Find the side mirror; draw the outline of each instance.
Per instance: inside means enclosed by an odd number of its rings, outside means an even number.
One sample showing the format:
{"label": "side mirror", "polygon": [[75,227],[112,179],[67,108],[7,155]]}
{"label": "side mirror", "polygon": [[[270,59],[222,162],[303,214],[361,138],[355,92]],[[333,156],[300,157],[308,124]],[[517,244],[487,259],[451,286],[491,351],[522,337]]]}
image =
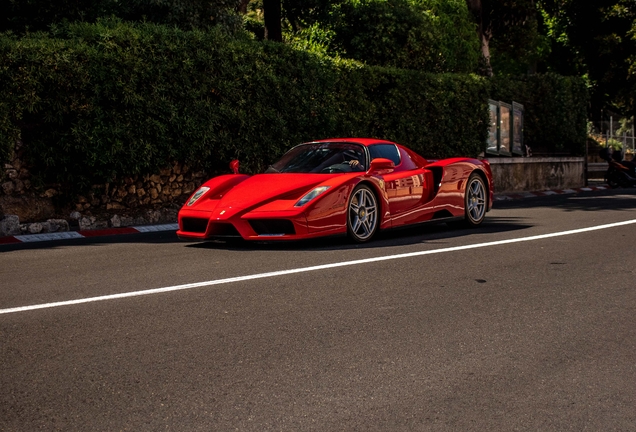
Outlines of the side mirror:
{"label": "side mirror", "polygon": [[239,172],[239,160],[235,160],[237,159],[233,160],[232,160],[229,165],[230,168],[234,174],[238,174]]}
{"label": "side mirror", "polygon": [[391,172],[395,169],[395,165],[393,161],[385,158],[376,158],[371,161],[369,172],[385,172],[383,173]]}

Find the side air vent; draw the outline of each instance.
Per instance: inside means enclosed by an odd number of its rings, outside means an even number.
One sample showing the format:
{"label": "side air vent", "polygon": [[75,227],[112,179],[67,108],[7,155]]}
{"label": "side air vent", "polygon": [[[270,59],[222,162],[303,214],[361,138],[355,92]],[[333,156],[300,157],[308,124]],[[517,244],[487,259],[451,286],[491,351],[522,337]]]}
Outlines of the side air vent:
{"label": "side air vent", "polygon": [[441,167],[428,167],[426,168],[433,172],[433,177],[434,197],[438,193],[443,175],[443,168]]}
{"label": "side air vent", "polygon": [[295,230],[293,224],[290,220],[282,219],[253,219],[248,221],[251,226],[258,235],[291,235],[295,234]]}
{"label": "side air vent", "polygon": [[447,210],[442,210],[434,213],[432,220],[439,219],[452,218],[453,216],[451,212]]}
{"label": "side air vent", "polygon": [[208,219],[198,218],[184,217],[182,220],[183,227],[183,231],[186,232],[201,233],[205,233],[207,228],[208,223]]}

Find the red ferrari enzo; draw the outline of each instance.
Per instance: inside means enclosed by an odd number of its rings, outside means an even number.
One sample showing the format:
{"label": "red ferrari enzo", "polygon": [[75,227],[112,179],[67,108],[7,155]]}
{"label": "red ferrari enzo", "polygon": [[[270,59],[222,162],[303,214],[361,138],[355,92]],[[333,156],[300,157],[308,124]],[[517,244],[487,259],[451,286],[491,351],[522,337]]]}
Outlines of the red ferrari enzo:
{"label": "red ferrari enzo", "polygon": [[493,203],[493,183],[489,162],[470,158],[454,158],[435,161],[427,160],[402,145],[378,139],[348,138],[323,140],[301,144],[291,149],[263,173],[251,176],[238,173],[238,161],[231,163],[234,173],[213,178],[196,190],[179,212],[179,238],[199,240],[233,238],[262,241],[302,239],[346,233],[355,242],[369,241],[379,229],[386,229],[431,221],[442,221],[471,227],[480,225]]}

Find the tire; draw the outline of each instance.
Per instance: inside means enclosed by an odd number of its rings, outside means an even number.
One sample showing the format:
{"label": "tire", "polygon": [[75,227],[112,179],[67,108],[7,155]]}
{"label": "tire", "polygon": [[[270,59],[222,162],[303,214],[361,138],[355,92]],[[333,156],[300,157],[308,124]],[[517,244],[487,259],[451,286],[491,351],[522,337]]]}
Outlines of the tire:
{"label": "tire", "polygon": [[472,173],[469,178],[466,184],[464,202],[465,213],[464,220],[449,222],[448,225],[455,228],[473,228],[479,226],[485,218],[487,207],[487,190],[484,182],[481,176],[476,173]]}
{"label": "tire", "polygon": [[369,241],[376,234],[379,224],[379,207],[377,199],[371,188],[365,185],[359,185],[354,188],[349,199],[347,207],[347,234],[354,242],[361,243]]}

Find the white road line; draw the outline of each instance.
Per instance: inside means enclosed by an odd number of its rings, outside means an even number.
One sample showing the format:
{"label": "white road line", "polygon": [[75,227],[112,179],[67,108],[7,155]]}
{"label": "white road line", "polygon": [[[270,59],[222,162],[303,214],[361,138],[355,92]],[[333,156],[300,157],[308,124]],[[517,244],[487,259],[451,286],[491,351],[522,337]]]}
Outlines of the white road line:
{"label": "white road line", "polygon": [[356,265],[435,254],[481,248],[523,242],[539,240],[588,232],[623,226],[632,224],[636,224],[636,219],[584,228],[533,236],[475,244],[453,247],[370,258],[299,268],[242,276],[180,285],[108,295],[49,303],[4,309],[0,309],[0,314],[5,314],[30,311],[39,309],[50,308],[117,299],[156,294],[231,283],[293,274]]}

